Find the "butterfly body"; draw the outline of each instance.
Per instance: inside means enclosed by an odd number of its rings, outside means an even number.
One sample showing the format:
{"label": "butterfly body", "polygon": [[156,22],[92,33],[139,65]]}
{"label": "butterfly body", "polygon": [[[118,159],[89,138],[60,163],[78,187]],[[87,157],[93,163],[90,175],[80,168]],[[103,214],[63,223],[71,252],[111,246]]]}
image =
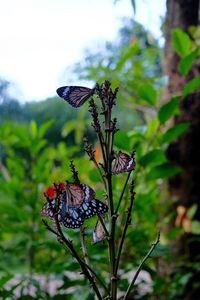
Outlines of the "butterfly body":
{"label": "butterfly body", "polygon": [[80,107],[81,106],[94,94],[95,90],[96,89],[91,89],[86,87],[78,86],[64,86],[59,88],[58,88],[56,92],[57,92],[58,96],[62,98],[66,101],[72,106],[76,108]]}

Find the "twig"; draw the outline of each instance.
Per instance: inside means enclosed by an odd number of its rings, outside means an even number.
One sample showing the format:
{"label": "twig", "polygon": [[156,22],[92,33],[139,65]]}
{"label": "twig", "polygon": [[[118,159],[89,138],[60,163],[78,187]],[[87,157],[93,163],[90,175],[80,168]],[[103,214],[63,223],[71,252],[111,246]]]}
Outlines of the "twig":
{"label": "twig", "polygon": [[89,281],[96,295],[99,300],[102,300],[102,297],[98,288],[94,280],[85,264],[82,260],[73,246],[72,241],[68,240],[64,235],[60,226],[60,225],[57,214],[56,216],[55,214],[55,218],[54,218],[57,230],[57,232],[52,229],[52,228],[48,226],[48,224],[43,221],[43,222],[47,228],[49,230],[55,234],[65,245],[70,251],[73,257],[76,259],[80,266],[84,275]]}
{"label": "twig", "polygon": [[123,197],[125,190],[131,174],[132,170],[130,171],[129,172],[126,179],[124,186],[119,199],[115,212],[115,214],[117,214],[121,203],[121,201]]}
{"label": "twig", "polygon": [[94,157],[92,158],[91,159],[95,165],[100,175],[104,185],[105,188],[106,186],[106,182],[103,174],[102,173],[101,169],[98,164],[95,158]]}
{"label": "twig", "polygon": [[89,266],[89,263],[87,251],[85,243],[85,237],[84,239],[85,232],[84,234],[85,229],[82,225],[80,228],[80,237],[81,247],[83,255],[83,260],[87,266],[88,264]]}
{"label": "twig", "polygon": [[135,194],[133,190],[134,188],[134,183],[132,179],[130,190],[130,204],[128,209],[127,216],[124,227],[121,239],[119,246],[118,252],[116,260],[115,272],[116,276],[118,276],[117,275],[121,253],[123,246],[126,234],[128,227],[130,224],[131,219],[131,215],[134,199]]}
{"label": "twig", "polygon": [[89,265],[84,262],[85,265],[88,269],[94,276],[99,282],[102,286],[108,295],[110,295],[110,291],[109,290],[106,286],[103,281],[96,273]]}
{"label": "twig", "polygon": [[150,257],[151,253],[152,253],[159,242],[160,240],[160,232],[158,232],[156,240],[152,245],[148,252],[141,262],[131,282],[129,286],[123,299],[123,300],[127,300],[131,291],[132,287],[133,287],[138,276],[142,267],[147,259]]}

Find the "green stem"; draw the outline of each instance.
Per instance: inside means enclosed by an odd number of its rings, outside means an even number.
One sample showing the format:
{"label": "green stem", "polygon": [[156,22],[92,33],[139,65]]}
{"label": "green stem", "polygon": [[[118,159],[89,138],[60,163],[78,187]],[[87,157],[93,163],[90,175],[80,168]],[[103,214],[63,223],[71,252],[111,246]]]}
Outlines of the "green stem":
{"label": "green stem", "polygon": [[129,299],[129,296],[132,289],[141,270],[141,269],[143,266],[146,260],[150,257],[151,253],[152,253],[159,242],[160,240],[160,232],[158,232],[156,240],[152,245],[148,252],[141,262],[131,282],[129,286],[123,299],[124,300],[125,300]]}

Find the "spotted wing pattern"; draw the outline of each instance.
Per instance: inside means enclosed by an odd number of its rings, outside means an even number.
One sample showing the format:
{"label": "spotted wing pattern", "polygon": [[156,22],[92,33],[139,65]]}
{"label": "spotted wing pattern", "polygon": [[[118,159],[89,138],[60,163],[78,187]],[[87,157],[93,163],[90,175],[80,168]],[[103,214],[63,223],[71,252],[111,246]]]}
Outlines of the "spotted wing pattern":
{"label": "spotted wing pattern", "polygon": [[76,108],[77,108],[81,106],[93,95],[95,90],[86,87],[78,86],[64,86],[59,88],[58,88],[56,92],[57,92],[58,96],[62,98],[66,101],[72,106]]}
{"label": "spotted wing pattern", "polygon": [[116,154],[116,156],[113,163],[112,172],[114,174],[118,174],[124,172],[128,172],[134,169],[135,162],[133,157],[127,154],[120,151]]}
{"label": "spotted wing pattern", "polygon": [[53,209],[55,204],[52,200],[51,206],[49,202],[46,202],[42,208],[40,212],[42,216],[49,217],[51,219],[55,218],[54,217]]}
{"label": "spotted wing pattern", "polygon": [[107,205],[100,201],[94,198],[95,194],[93,190],[88,186],[75,183],[71,184],[67,183],[66,188],[61,201],[60,214],[63,225],[69,228],[78,228],[83,224],[84,220],[89,218],[97,214],[104,215],[107,211]]}

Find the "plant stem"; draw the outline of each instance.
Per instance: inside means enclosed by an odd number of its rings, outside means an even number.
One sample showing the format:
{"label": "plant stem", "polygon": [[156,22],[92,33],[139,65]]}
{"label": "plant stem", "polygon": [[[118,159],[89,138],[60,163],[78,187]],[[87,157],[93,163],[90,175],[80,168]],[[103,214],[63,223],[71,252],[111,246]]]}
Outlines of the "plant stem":
{"label": "plant stem", "polygon": [[[117,275],[120,259],[123,246],[126,234],[128,227],[130,224],[131,219],[131,215],[134,199],[134,195],[135,195],[133,191],[134,187],[134,183],[132,180],[131,184],[130,193],[131,193],[130,200],[130,204],[128,209],[127,216],[124,227],[121,239],[119,246],[118,252],[116,260],[115,270],[115,274]],[[128,179],[128,176],[127,177]]]}
{"label": "plant stem", "polygon": [[95,165],[102,179],[102,181],[104,185],[105,189],[106,187],[106,182],[103,174],[102,173],[101,169],[98,164],[95,158],[94,157],[92,158],[91,159]]}
{"label": "plant stem", "polygon": [[[87,267],[87,268],[91,273],[92,274],[93,274],[96,279],[97,279],[104,289],[106,291],[107,295],[109,295],[109,291],[107,287],[106,286],[103,281],[90,266],[84,261],[81,262]],[[47,222],[43,219],[42,220],[42,221],[47,229],[53,233],[58,237],[61,238],[58,232],[57,232],[52,228],[49,226]],[[65,245],[68,250],[68,245],[65,244]],[[70,241],[67,242],[71,243]],[[73,253],[72,255],[74,256]]]}
{"label": "plant stem", "polygon": [[56,227],[58,232],[56,234],[62,241],[67,247],[70,251],[73,257],[75,257],[81,268],[83,273],[89,281],[96,295],[99,300],[102,300],[102,297],[98,288],[95,282],[93,277],[91,275],[86,266],[82,260],[73,246],[72,242],[67,239],[66,238],[63,233],[58,220],[58,216],[56,214],[55,219]]}
{"label": "plant stem", "polygon": [[84,262],[89,271],[93,274],[96,279],[97,279],[104,289],[106,291],[107,295],[110,295],[110,292],[106,286],[103,281],[96,273],[89,265]]}
{"label": "plant stem", "polygon": [[105,114],[105,125],[106,137],[105,141],[106,141],[105,145],[106,149],[106,160],[107,158],[106,165],[106,172],[107,190],[108,198],[109,210],[110,232],[109,245],[110,267],[111,292],[111,299],[114,300],[116,299],[117,291],[117,278],[115,275],[115,262],[116,258],[115,255],[115,229],[116,217],[114,214],[113,194],[112,187],[112,163],[111,142],[111,109],[109,105],[108,104]]}
{"label": "plant stem", "polygon": [[123,299],[123,300],[127,300],[132,289],[138,276],[140,272],[142,267],[147,259],[150,257],[151,253],[152,253],[159,242],[160,240],[160,232],[158,232],[156,240],[152,245],[148,252],[141,262],[131,282],[129,286]]}
{"label": "plant stem", "polygon": [[83,260],[87,266],[88,264],[89,266],[89,263],[87,251],[85,243],[84,232],[85,229],[82,225],[80,228],[80,237],[81,247],[83,255]]}
{"label": "plant stem", "polygon": [[123,197],[125,190],[131,174],[132,170],[128,173],[126,180],[122,191],[117,205],[115,212],[115,214],[117,214],[121,203],[121,201]]}
{"label": "plant stem", "polygon": [[104,139],[101,132],[97,134],[98,140],[100,144],[101,148],[102,154],[104,165],[105,167],[106,160],[105,147],[104,149],[105,144]]}

